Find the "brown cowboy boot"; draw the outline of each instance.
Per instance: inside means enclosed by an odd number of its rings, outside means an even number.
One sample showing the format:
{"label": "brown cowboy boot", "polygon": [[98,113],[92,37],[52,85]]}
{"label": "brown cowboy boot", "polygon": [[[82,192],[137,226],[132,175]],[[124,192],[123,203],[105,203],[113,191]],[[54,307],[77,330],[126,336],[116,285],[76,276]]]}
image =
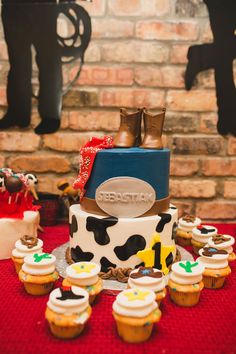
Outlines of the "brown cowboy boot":
{"label": "brown cowboy boot", "polygon": [[120,127],[118,132],[114,139],[114,146],[117,147],[122,147],[127,148],[135,146],[139,146],[141,142],[141,128],[142,112],[141,108],[136,111],[131,113],[128,113],[126,109],[122,108],[120,110]]}
{"label": "brown cowboy boot", "polygon": [[152,149],[163,149],[162,136],[163,127],[166,108],[162,108],[162,113],[151,115],[153,114],[146,112],[148,111],[144,109],[143,113],[144,121],[144,127],[145,133],[141,148]]}

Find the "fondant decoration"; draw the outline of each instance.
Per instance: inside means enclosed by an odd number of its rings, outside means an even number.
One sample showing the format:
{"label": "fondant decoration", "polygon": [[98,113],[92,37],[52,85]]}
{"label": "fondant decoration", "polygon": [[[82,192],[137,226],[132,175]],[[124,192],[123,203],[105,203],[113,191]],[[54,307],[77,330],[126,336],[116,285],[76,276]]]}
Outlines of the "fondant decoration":
{"label": "fondant decoration", "polygon": [[197,228],[200,232],[202,234],[206,235],[210,233],[215,232],[216,228],[212,228],[208,227],[208,228],[202,225],[198,226]]}
{"label": "fondant decoration", "polygon": [[109,149],[113,147],[113,138],[110,136],[106,136],[102,139],[101,139],[94,137],[89,140],[80,150],[80,170],[79,174],[77,178],[74,182],[73,184],[73,188],[81,190],[80,191],[80,199],[81,201],[85,193],[85,186],[90,176],[97,153],[99,151],[103,149]]}
{"label": "fondant decoration", "polygon": [[91,261],[93,259],[94,255],[93,253],[89,252],[85,252],[78,246],[74,247],[76,248],[71,248],[71,255],[72,259],[74,262],[85,261]]}
{"label": "fondant decoration", "polygon": [[205,247],[199,250],[199,252],[200,258],[197,258],[197,261],[204,265],[207,269],[222,269],[228,267],[228,260],[229,256],[228,252],[218,252],[212,247]]}
{"label": "fondant decoration", "polygon": [[188,51],[188,63],[185,75],[185,86],[187,90],[191,89],[197,74],[205,70],[214,69],[217,101],[218,107],[218,117],[217,128],[219,133],[223,135],[229,134],[236,135],[236,122],[235,118],[236,114],[236,94],[234,77],[233,64],[235,57],[236,59],[235,42],[235,35],[236,21],[235,17],[236,9],[236,2],[233,0],[224,1],[220,0],[204,0],[209,12],[210,24],[214,40],[212,43],[208,43],[201,45],[195,45],[190,47]]}
{"label": "fondant decoration", "polygon": [[166,266],[168,267],[174,262],[174,258],[172,253],[169,253],[169,254],[166,259]]}
{"label": "fondant decoration", "polygon": [[171,220],[171,214],[165,213],[159,213],[161,214],[157,214],[161,217],[161,219],[158,224],[156,228],[156,232],[158,233],[162,232],[166,224],[170,222]]}
{"label": "fondant decoration", "polygon": [[182,220],[188,223],[194,223],[196,221],[196,217],[193,215],[188,214],[186,215],[183,217],[182,216]]}
{"label": "fondant decoration", "polygon": [[218,234],[214,236],[213,235],[212,240],[215,245],[222,244],[222,243],[230,241],[230,237],[224,236],[226,235]]}
{"label": "fondant decoration", "polygon": [[172,240],[174,240],[176,239],[176,235],[178,226],[177,222],[174,222],[172,229],[172,238],[171,236]]}
{"label": "fondant decoration", "polygon": [[134,289],[134,291],[132,292],[128,292],[123,295],[126,296],[127,296],[129,302],[130,301],[145,300],[146,296],[150,294],[149,293],[148,291],[143,291],[138,289]]}
{"label": "fondant decoration", "polygon": [[37,254],[32,254],[24,258],[24,263],[22,267],[23,272],[24,272],[31,275],[44,275],[51,274],[55,272],[55,268],[56,258],[54,255],[45,253],[38,254],[36,253]]}
{"label": "fondant decoration", "polygon": [[69,180],[63,179],[57,183],[57,187],[62,193],[61,195],[62,197],[65,196],[69,198],[71,198],[75,201],[76,201],[79,195],[79,191],[73,188],[68,181]]}
{"label": "fondant decoration", "polygon": [[170,274],[170,279],[174,282],[178,284],[185,285],[193,285],[198,283],[201,282],[203,273],[205,268],[203,264],[200,262],[193,262],[188,261],[184,262],[177,262],[173,264],[172,265],[171,270],[172,268],[172,272]]}
{"label": "fondant decoration", "polygon": [[202,253],[203,256],[211,257],[215,255],[222,254],[227,255],[228,253],[224,250],[219,250],[215,248],[211,247],[204,247]]}
{"label": "fondant decoration", "polygon": [[[73,234],[73,238],[70,237],[70,241],[71,255],[74,261],[92,261],[100,265],[101,258],[105,256],[111,263],[116,265],[116,267],[124,269],[129,268],[133,269],[141,264],[142,262],[135,254],[130,256],[127,260],[120,260],[114,251],[115,247],[122,247],[132,235],[139,235],[143,237],[146,243],[143,245],[141,250],[148,246],[151,242],[153,233],[155,233],[156,227],[161,218],[157,215],[135,218],[119,218],[117,224],[111,227],[107,228],[107,232],[110,239],[109,243],[105,245],[99,245],[95,240],[91,231],[88,231],[86,227],[88,217],[96,217],[100,219],[104,219],[104,216],[95,215],[82,210],[80,205],[74,205],[70,206],[70,220],[72,220],[72,216],[75,215],[78,225],[78,231]],[[176,252],[175,243],[172,238],[172,230],[174,222],[177,222],[178,211],[175,209],[170,209],[165,212],[171,215],[171,221],[165,225],[164,229],[160,234],[162,245],[174,245],[173,257],[175,260]],[[80,254],[76,253],[75,250],[77,246],[79,246]],[[85,253],[90,256],[88,259],[83,257]],[[166,260],[170,260],[169,256]]]}
{"label": "fondant decoration", "polygon": [[102,257],[100,261],[101,267],[101,271],[104,272],[108,272],[109,268],[116,268],[116,264],[110,262],[106,257]]}
{"label": "fondant decoration", "polygon": [[38,242],[38,241],[37,237],[33,236],[25,235],[20,238],[21,244],[27,246],[28,249],[30,249],[36,246],[37,246]]}
{"label": "fondant decoration", "polygon": [[[2,18],[3,26],[9,57],[10,69],[7,84],[7,91],[8,109],[4,117],[0,121],[0,129],[6,129],[12,126],[17,126],[21,128],[30,126],[32,89],[31,85],[32,73],[32,60],[31,45],[35,48],[36,52],[37,64],[39,72],[39,91],[38,100],[38,111],[43,121],[34,129],[37,134],[44,134],[56,132],[60,125],[60,118],[62,105],[63,85],[62,64],[68,64],[78,59],[79,68],[73,80],[68,86],[65,92],[67,92],[73,83],[77,81],[84,61],[84,53],[89,43],[91,35],[91,22],[90,17],[86,10],[77,4],[73,0],[63,1],[37,1],[33,0],[21,1],[7,1],[2,2]],[[57,31],[57,23],[59,15],[63,15],[64,19],[68,19],[71,35],[61,36]]]}
{"label": "fondant decoration", "polygon": [[93,264],[89,264],[88,262],[86,263],[80,262],[82,263],[75,264],[70,267],[75,271],[76,274],[85,273],[91,273],[91,272],[95,267],[95,265]]}
{"label": "fondant decoration", "polygon": [[113,305],[113,309],[117,314],[133,318],[137,317],[140,318],[144,317],[148,315],[157,309],[157,304],[155,300],[156,296],[152,290],[141,290],[136,288],[132,288],[123,291],[119,293]]}
{"label": "fondant decoration", "polygon": [[144,261],[146,267],[152,267],[156,268],[160,270],[165,274],[168,274],[169,270],[166,264],[166,260],[169,254],[174,251],[175,247],[176,246],[165,246],[161,243],[160,236],[159,234],[155,233],[152,240],[150,244],[150,248],[148,248],[138,252],[137,255],[140,259]]}
{"label": "fondant decoration", "polygon": [[39,263],[43,260],[46,259],[52,259],[52,255],[51,257],[48,253],[41,254],[37,254],[37,253],[33,255],[34,258],[34,262]]}
{"label": "fondant decoration", "polygon": [[125,108],[121,108],[120,111],[120,125],[119,130],[117,134],[114,139],[114,146],[116,147],[127,148],[131,147],[138,146],[141,144],[141,124],[143,111],[142,109],[138,109],[137,111],[132,112],[128,112]]}
{"label": "fondant decoration", "polygon": [[145,109],[143,111],[144,126],[144,130],[145,132],[143,141],[140,147],[144,148],[145,149],[163,149],[162,135],[165,116],[166,108],[162,108],[161,113],[155,114],[153,114]]}
{"label": "fondant decoration", "polygon": [[72,292],[71,288],[63,288],[63,286],[60,290],[61,294],[61,296],[57,296],[56,299],[61,301],[72,300],[77,300],[84,299],[85,296],[83,295],[78,295]]}
{"label": "fondant decoration", "polygon": [[95,241],[100,245],[105,245],[107,244],[111,241],[107,232],[107,228],[111,227],[117,224],[118,220],[117,218],[113,217],[109,217],[100,219],[95,217],[89,217],[87,218],[86,229],[93,232]]}
{"label": "fondant decoration", "polygon": [[99,207],[106,213],[110,215],[122,218],[137,217],[142,215],[149,211],[152,207],[155,202],[156,198],[156,193],[152,186],[148,183],[144,181],[137,178],[131,177],[127,177],[119,176],[121,177],[111,178],[104,182],[97,188],[95,196],[96,202]]}
{"label": "fondant decoration", "polygon": [[184,263],[180,262],[179,265],[181,267],[186,271],[184,272],[191,273],[192,273],[192,268],[197,266],[198,264],[198,262],[191,263],[190,261],[186,261],[186,263]]}
{"label": "fondant decoration", "polygon": [[78,230],[78,224],[75,216],[73,214],[72,219],[72,220],[70,224],[69,223],[70,237],[73,238],[73,234],[77,232]]}
{"label": "fondant decoration", "polygon": [[[170,157],[170,150],[168,149],[159,150],[145,149],[135,147],[133,148],[122,148],[104,149],[98,152],[94,164],[90,177],[86,184],[86,189],[85,198],[95,200],[96,191],[99,186],[110,178],[115,178],[118,176],[125,176],[137,178],[146,182],[155,190],[157,201],[162,201],[169,198],[169,179]],[[164,209],[158,212],[155,211],[152,215],[155,215],[159,213],[164,212],[169,209],[169,202],[164,205]],[[91,209],[90,213],[94,213]],[[82,208],[83,206],[83,199],[82,201]]]}
{"label": "fondant decoration", "polygon": [[118,258],[119,259],[123,261],[127,260],[132,256],[136,254],[139,250],[143,250],[145,248],[146,244],[146,242],[143,236],[139,235],[133,235],[131,236],[130,236],[124,245],[115,247],[114,250],[115,253]]}
{"label": "fondant decoration", "polygon": [[159,270],[154,270],[153,267],[140,267],[138,270],[138,272],[133,272],[130,276],[130,278],[134,279],[138,279],[144,277],[158,278],[162,278],[162,272],[158,271]]}

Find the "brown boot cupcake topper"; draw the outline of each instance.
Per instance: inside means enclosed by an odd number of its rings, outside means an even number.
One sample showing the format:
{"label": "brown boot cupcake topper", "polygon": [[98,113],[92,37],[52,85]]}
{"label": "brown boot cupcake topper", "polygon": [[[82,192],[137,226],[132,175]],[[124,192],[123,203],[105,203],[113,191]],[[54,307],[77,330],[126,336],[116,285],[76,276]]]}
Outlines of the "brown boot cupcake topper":
{"label": "brown boot cupcake topper", "polygon": [[191,223],[195,222],[196,218],[194,215],[186,214],[188,215],[185,215],[182,219],[187,222]]}

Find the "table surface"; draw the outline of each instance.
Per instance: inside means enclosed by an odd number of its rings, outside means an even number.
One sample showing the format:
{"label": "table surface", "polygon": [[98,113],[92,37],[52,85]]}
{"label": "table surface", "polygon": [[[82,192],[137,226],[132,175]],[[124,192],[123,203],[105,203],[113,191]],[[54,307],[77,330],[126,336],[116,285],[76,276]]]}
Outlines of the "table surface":
{"label": "table surface", "polygon": [[[24,289],[16,274],[11,260],[0,261],[1,296],[0,335],[0,353],[5,354],[13,353],[20,354],[56,353],[61,354],[67,353],[71,354],[84,353],[98,354],[109,353],[176,353],[186,354],[203,353],[236,353],[236,261],[231,263],[232,272],[222,289],[216,290],[203,289],[200,302],[197,306],[190,308],[179,307],[172,303],[168,295],[161,305],[162,315],[161,320],[155,328],[149,341],[141,344],[126,344],[118,337],[114,320],[112,316],[112,304],[114,300],[114,296],[103,293],[97,299],[93,307],[92,316],[81,336],[75,339],[66,341],[54,338],[50,333],[44,315],[48,296],[33,297],[25,293]],[[39,236],[44,242],[44,250],[49,253],[56,247],[68,241],[68,225],[63,225],[51,227],[45,227],[44,233]],[[220,233],[228,233],[236,238],[236,224],[221,225],[217,225]],[[60,279],[56,285],[60,285]]]}

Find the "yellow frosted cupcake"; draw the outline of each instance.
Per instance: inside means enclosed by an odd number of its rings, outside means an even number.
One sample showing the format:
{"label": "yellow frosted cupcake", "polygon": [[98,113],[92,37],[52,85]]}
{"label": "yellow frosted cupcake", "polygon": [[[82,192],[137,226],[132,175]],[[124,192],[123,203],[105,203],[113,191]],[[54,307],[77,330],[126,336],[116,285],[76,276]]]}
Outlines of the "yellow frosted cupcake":
{"label": "yellow frosted cupcake", "polygon": [[90,317],[92,312],[88,299],[89,295],[84,289],[74,286],[66,288],[65,287],[55,289],[50,293],[49,300],[47,303],[47,306],[45,316],[49,324],[51,332],[54,336],[64,339],[69,339],[74,338],[80,335],[84,328],[86,323]]}
{"label": "yellow frosted cupcake", "polygon": [[144,341],[148,340],[152,332],[153,326],[154,323],[159,321],[161,317],[161,312],[158,308],[157,302],[155,301],[156,297],[154,292],[150,290],[134,289],[128,289],[123,291],[117,296],[115,301],[113,304],[113,315],[115,319],[117,326],[117,330],[119,335],[125,342],[134,343],[144,342]]}
{"label": "yellow frosted cupcake", "polygon": [[200,249],[207,245],[208,240],[213,236],[217,234],[217,228],[207,225],[200,225],[197,227],[193,228],[192,232],[192,236],[191,243],[193,247],[193,250],[196,255],[199,255],[199,253],[198,253]]}
{"label": "yellow frosted cupcake", "polygon": [[21,269],[24,262],[24,258],[29,255],[31,255],[35,253],[39,253],[43,252],[43,241],[37,238],[37,237],[25,235],[15,242],[15,247],[12,252],[12,259],[14,263],[17,274],[18,274]]}
{"label": "yellow frosted cupcake", "polygon": [[55,283],[59,276],[55,268],[56,257],[54,255],[46,253],[35,253],[32,255],[30,255],[24,258],[24,263],[19,273],[19,279],[23,282],[26,292],[32,295],[43,295],[49,293],[52,289]]}
{"label": "yellow frosted cupcake", "polygon": [[204,270],[204,266],[198,261],[193,262],[187,261],[177,262],[172,265],[172,271],[170,274],[170,278],[168,283],[170,296],[171,300],[176,304],[180,306],[189,307],[196,305],[199,301],[200,293],[204,286],[202,279]]}
{"label": "yellow frosted cupcake", "polygon": [[192,233],[193,228],[199,226],[201,223],[201,219],[192,215],[185,215],[185,216],[179,219],[176,234],[176,243],[182,246],[187,246],[191,245]]}
{"label": "yellow frosted cupcake", "polygon": [[132,271],[129,276],[128,283],[128,288],[137,288],[145,290],[150,290],[154,291],[158,305],[160,306],[161,301],[166,297],[166,293],[165,282],[163,274],[160,270],[150,267],[139,267],[139,268]]}
{"label": "yellow frosted cupcake", "polygon": [[73,285],[78,286],[86,290],[89,294],[89,303],[92,304],[98,294],[102,291],[103,287],[103,281],[98,275],[101,269],[99,265],[95,263],[91,262],[78,262],[71,265],[66,268],[66,279],[63,280],[63,286],[71,286]]}
{"label": "yellow frosted cupcake", "polygon": [[203,280],[205,288],[216,289],[220,288],[224,285],[225,279],[232,271],[228,265],[228,260],[229,254],[224,250],[219,250],[213,247],[205,247],[198,251],[200,256],[197,260],[203,264],[205,268],[203,275]]}
{"label": "yellow frosted cupcake", "polygon": [[235,242],[235,238],[229,235],[225,234],[216,234],[208,240],[208,245],[211,247],[213,247],[219,250],[226,250],[229,255],[228,261],[230,262],[235,260],[236,258],[235,252],[234,254],[232,245],[233,246]]}

